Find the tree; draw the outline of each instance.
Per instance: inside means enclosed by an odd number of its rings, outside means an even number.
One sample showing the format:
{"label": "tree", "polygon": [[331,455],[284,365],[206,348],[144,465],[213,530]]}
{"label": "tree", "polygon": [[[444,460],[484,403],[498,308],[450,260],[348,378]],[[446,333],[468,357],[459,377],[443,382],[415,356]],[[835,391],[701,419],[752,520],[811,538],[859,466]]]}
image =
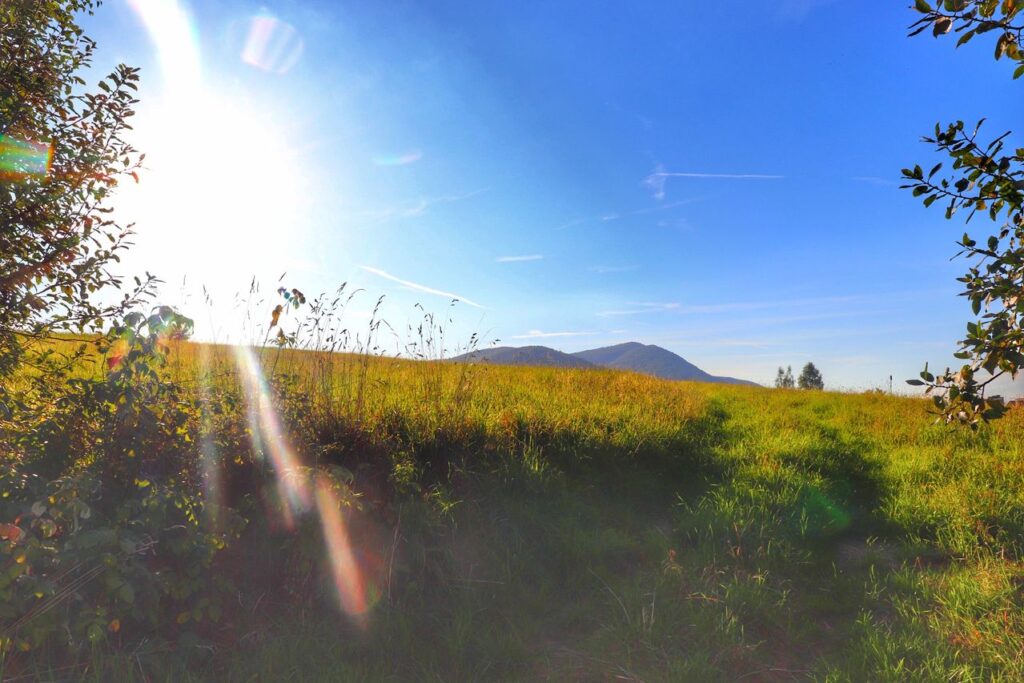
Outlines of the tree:
{"label": "tree", "polygon": [[795,384],[791,366],[787,366],[785,370],[780,366],[778,369],[775,381],[775,388],[794,388]]}
{"label": "tree", "polygon": [[822,376],[820,372],[812,362],[808,362],[803,368],[797,382],[800,389],[811,390],[820,390],[824,389],[824,384]]}
{"label": "tree", "polygon": [[[965,256],[971,262],[965,275],[959,278],[976,319],[968,323],[965,337],[954,355],[966,363],[958,370],[947,369],[941,374],[932,374],[926,365],[919,379],[907,380],[910,385],[924,386],[947,421],[977,426],[980,422],[1001,416],[1006,408],[1000,396],[986,396],[986,388],[997,378],[1006,375],[1016,378],[1024,362],[1024,146],[1010,152],[1007,146],[1008,132],[986,142],[978,138],[983,120],[969,130],[961,120],[947,125],[936,124],[934,133],[923,140],[952,161],[950,171],[942,174],[943,163],[936,164],[926,174],[920,165],[904,169],[905,186],[928,207],[941,199],[948,220],[958,212],[967,212],[966,223],[979,213],[996,223],[988,237],[977,241],[964,232],[957,256]],[[925,0],[915,0],[915,9],[924,16],[911,26],[911,36],[930,28],[935,38],[952,33],[959,34],[958,46],[986,33],[996,37],[995,60],[1005,57],[1014,64],[1013,79],[1024,76],[1024,52],[1019,45],[1024,34],[1024,3],[1019,0],[941,0],[934,8]]]}
{"label": "tree", "polygon": [[9,377],[31,344],[56,330],[99,331],[108,319],[118,316],[147,294],[155,281],[150,275],[120,299],[107,296],[102,304],[95,295],[102,290],[121,287],[121,280],[111,272],[132,231],[112,218],[108,199],[121,179],[137,178],[137,170],[143,158],[124,138],[136,99],[138,70],[121,64],[89,93],[79,73],[90,65],[95,45],[75,23],[75,14],[92,11],[101,0],[5,0],[0,6],[0,165],[0,381]]}

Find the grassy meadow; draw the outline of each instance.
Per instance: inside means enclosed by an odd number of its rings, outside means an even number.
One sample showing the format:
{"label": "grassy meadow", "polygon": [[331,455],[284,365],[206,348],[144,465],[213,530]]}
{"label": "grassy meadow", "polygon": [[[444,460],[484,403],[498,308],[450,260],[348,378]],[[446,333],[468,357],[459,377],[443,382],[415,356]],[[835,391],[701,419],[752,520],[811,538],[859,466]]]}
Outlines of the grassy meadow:
{"label": "grassy meadow", "polygon": [[[307,466],[336,473],[362,608],[354,615],[340,607],[324,530],[313,514],[284,530],[247,454],[257,449],[234,353],[227,347],[181,343],[162,372],[202,407],[179,432],[206,464],[192,485],[208,510],[199,525],[216,525],[213,503],[242,510],[246,498],[263,501],[263,511],[231,535],[216,570],[232,580],[232,602],[216,625],[205,624],[201,638],[134,643],[126,630],[107,633],[73,666],[39,653],[6,657],[9,680],[450,681],[518,680],[635,681],[979,681],[1024,679],[1024,410],[974,432],[933,424],[924,401],[875,393],[845,394],[672,382],[616,371],[499,367],[267,349],[257,356],[292,451]],[[81,377],[102,376],[108,365],[95,357],[76,370]],[[184,632],[190,621],[172,613],[158,618]]]}
{"label": "grassy meadow", "polygon": [[[552,682],[1024,682],[1024,406],[1006,407],[984,390],[1024,369],[1024,155],[999,119],[1019,120],[1020,106],[983,68],[989,47],[955,67],[936,53],[892,47],[900,31],[964,43],[986,34],[1014,78],[1024,75],[1024,0],[967,0],[880,2],[669,3],[278,2],[0,0],[0,683]],[[972,312],[955,356],[967,365],[910,381],[928,396],[828,392],[815,363],[779,371],[775,390],[707,373],[669,350],[635,341],[566,354],[534,343],[618,342],[626,334],[683,346],[702,363],[729,348],[771,348],[732,360],[757,366],[811,356],[829,366],[829,381],[858,385],[942,350],[940,333],[967,313],[947,304],[952,250],[967,270],[958,280]],[[462,362],[485,342],[453,319],[461,305],[483,326],[531,346],[490,349],[496,359],[541,359],[549,368]],[[994,221],[956,239],[906,211],[889,178],[901,165],[901,190],[951,219]],[[925,168],[906,128],[962,111],[993,124],[935,123]],[[335,275],[352,280],[308,299],[285,278],[321,283]],[[407,304],[419,312],[399,330],[382,317]],[[733,384],[670,381],[600,365]],[[283,272],[268,291],[248,272]],[[369,306],[366,287],[392,292]],[[220,300],[236,278],[250,287]]]}

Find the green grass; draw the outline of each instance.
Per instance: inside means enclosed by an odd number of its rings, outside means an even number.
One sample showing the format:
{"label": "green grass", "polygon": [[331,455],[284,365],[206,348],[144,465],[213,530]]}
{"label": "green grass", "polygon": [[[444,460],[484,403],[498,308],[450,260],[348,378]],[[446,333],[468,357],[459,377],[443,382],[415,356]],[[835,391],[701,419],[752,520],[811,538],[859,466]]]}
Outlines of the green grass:
{"label": "green grass", "polygon": [[[105,648],[71,675],[44,668],[39,677],[82,680],[199,680],[406,681],[542,680],[747,681],[1024,680],[1024,410],[973,433],[932,424],[924,401],[874,394],[853,395],[669,382],[620,372],[468,366],[330,354],[266,352],[261,363],[291,388],[280,408],[305,462],[345,467],[363,504],[349,517],[352,539],[373,607],[357,625],[323,599],[311,602],[253,581],[223,637],[192,653]],[[185,344],[172,355],[168,376],[199,391],[238,392],[228,349]],[[274,553],[275,537],[256,550],[244,535],[235,551],[255,575],[254,553]],[[329,596],[323,563],[315,566],[300,593]],[[236,430],[242,416],[228,412],[206,428]]]}

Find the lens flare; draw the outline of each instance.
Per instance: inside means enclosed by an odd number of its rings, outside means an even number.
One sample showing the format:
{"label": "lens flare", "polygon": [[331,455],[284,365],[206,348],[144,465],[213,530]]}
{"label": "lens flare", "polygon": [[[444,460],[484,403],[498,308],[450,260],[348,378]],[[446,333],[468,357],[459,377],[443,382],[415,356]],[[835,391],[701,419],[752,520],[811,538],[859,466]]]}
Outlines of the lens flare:
{"label": "lens flare", "polygon": [[0,178],[14,181],[32,178],[45,178],[49,173],[52,162],[53,152],[52,145],[45,143],[36,143],[18,139],[8,136],[0,136]]}
{"label": "lens flare", "polygon": [[327,478],[321,475],[316,481],[316,500],[323,533],[330,561],[333,581],[341,609],[348,615],[360,621],[367,611],[366,591],[361,572],[352,549],[347,527],[341,512],[341,503]]}
{"label": "lens flare", "polygon": [[263,457],[268,458],[273,469],[287,528],[294,528],[294,518],[312,508],[312,500],[307,473],[288,442],[273,406],[268,385],[259,366],[259,361],[250,347],[235,347],[235,354],[248,408],[247,413],[255,451]]}
{"label": "lens flare", "polygon": [[401,154],[387,154],[374,156],[372,160],[374,165],[381,166],[399,166],[408,165],[419,161],[422,157],[422,152],[419,150],[414,150]]}
{"label": "lens flare", "polygon": [[241,82],[216,80],[216,71],[207,68],[200,51],[198,27],[181,0],[129,0],[141,24],[145,28],[156,51],[163,79],[159,91],[143,98],[131,142],[146,153],[146,170],[140,183],[124,187],[119,194],[117,212],[138,226],[136,243],[125,268],[157,267],[168,282],[187,274],[222,295],[253,275],[279,272],[308,262],[306,238],[308,228],[311,180],[300,123],[289,108],[247,89]]}
{"label": "lens flare", "polygon": [[248,33],[241,55],[242,61],[251,66],[266,71],[281,74],[287,73],[298,62],[304,48],[304,44],[296,29],[291,25],[267,14],[254,16],[249,22]]}
{"label": "lens flare", "polygon": [[205,344],[198,344],[198,358],[200,370],[199,395],[201,411],[200,444],[202,463],[204,492],[208,503],[207,510],[211,521],[216,528],[219,522],[219,512],[222,502],[220,456],[213,438],[213,434],[215,427],[212,420],[213,410],[211,398],[209,375],[212,369],[210,347]]}
{"label": "lens flare", "polygon": [[178,0],[128,0],[128,4],[138,15],[154,43],[167,89],[178,92],[195,88],[201,81],[201,57],[197,32],[190,16]]}

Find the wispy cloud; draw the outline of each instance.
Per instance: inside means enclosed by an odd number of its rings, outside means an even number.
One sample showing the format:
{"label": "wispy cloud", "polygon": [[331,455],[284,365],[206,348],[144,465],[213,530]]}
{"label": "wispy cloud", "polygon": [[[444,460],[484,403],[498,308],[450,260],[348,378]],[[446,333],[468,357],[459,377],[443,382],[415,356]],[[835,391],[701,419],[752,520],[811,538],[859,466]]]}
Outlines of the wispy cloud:
{"label": "wispy cloud", "polygon": [[[835,296],[800,299],[791,299],[764,301],[731,302],[712,304],[685,305],[674,302],[626,302],[621,309],[600,311],[596,314],[603,317],[616,316],[641,315],[671,311],[682,314],[707,314],[734,313],[782,308],[793,308],[806,309],[813,306],[847,304],[863,299],[859,296]],[[826,315],[832,317],[845,314],[841,312],[830,312]]]}
{"label": "wispy cloud", "polygon": [[899,183],[893,180],[874,176],[854,176],[852,180],[865,183],[882,186],[889,186],[896,187]]}
{"label": "wispy cloud", "polygon": [[411,218],[417,217],[427,214],[431,208],[435,206],[463,201],[487,192],[491,188],[482,188],[477,190],[461,194],[444,195],[420,198],[416,200],[403,202],[394,206],[359,211],[356,215],[377,223],[387,222],[394,219]]}
{"label": "wispy cloud", "polygon": [[363,265],[359,267],[363,270],[383,278],[397,283],[409,289],[449,299],[457,300],[470,306],[483,309],[485,307],[465,297],[455,293],[440,290],[417,283],[399,278],[380,269]]}
{"label": "wispy cloud", "polygon": [[794,307],[805,308],[816,305],[830,305],[850,303],[862,298],[858,296],[835,296],[800,299],[788,299],[765,301],[731,302],[726,303],[682,306],[677,308],[684,313],[724,313],[770,309],[775,308],[790,308]]}
{"label": "wispy cloud", "polygon": [[375,155],[372,159],[373,164],[379,166],[402,166],[414,163],[422,159],[423,155],[420,150],[410,150],[410,151],[399,153],[381,154]]}
{"label": "wispy cloud", "polygon": [[568,337],[591,336],[597,333],[586,331],[573,331],[551,332],[546,332],[539,330],[531,330],[523,334],[511,336],[514,339],[534,339],[551,338]]}
{"label": "wispy cloud", "polygon": [[718,338],[701,338],[676,342],[678,345],[690,347],[707,348],[765,348],[773,345],[771,341],[756,339]]}
{"label": "wispy cloud", "polygon": [[505,256],[495,258],[496,262],[503,263],[524,262],[541,260],[545,257],[541,254],[531,254],[529,255]]}
{"label": "wispy cloud", "polygon": [[562,230],[582,224],[588,222],[593,219],[589,218],[578,218],[566,222],[556,227],[555,230]]}
{"label": "wispy cloud", "polygon": [[600,274],[622,273],[635,271],[639,269],[639,266],[635,265],[609,266],[605,265],[600,265],[589,268],[590,271]]}
{"label": "wispy cloud", "polygon": [[835,2],[837,0],[781,0],[778,10],[778,15],[780,19],[791,21],[800,21],[806,17],[812,10]]}
{"label": "wispy cloud", "polygon": [[655,302],[629,302],[625,305],[631,307],[617,310],[607,310],[598,312],[597,315],[604,317],[622,316],[639,315],[657,313],[679,309],[681,304],[674,302],[663,303]]}
{"label": "wispy cloud", "polygon": [[667,179],[673,177],[703,179],[729,179],[752,180],[776,180],[786,178],[781,175],[749,173],[719,173],[697,172],[682,172],[666,171],[662,164],[658,164],[652,172],[644,179],[643,184],[650,189],[654,197],[661,201],[665,195],[665,186]]}
{"label": "wispy cloud", "polygon": [[554,229],[562,230],[582,224],[594,222],[608,222],[618,220],[624,217],[647,214],[667,211],[685,205],[700,201],[703,199],[695,196],[695,198],[684,199],[642,208],[619,212],[608,212],[597,216],[578,218],[559,225]]}

